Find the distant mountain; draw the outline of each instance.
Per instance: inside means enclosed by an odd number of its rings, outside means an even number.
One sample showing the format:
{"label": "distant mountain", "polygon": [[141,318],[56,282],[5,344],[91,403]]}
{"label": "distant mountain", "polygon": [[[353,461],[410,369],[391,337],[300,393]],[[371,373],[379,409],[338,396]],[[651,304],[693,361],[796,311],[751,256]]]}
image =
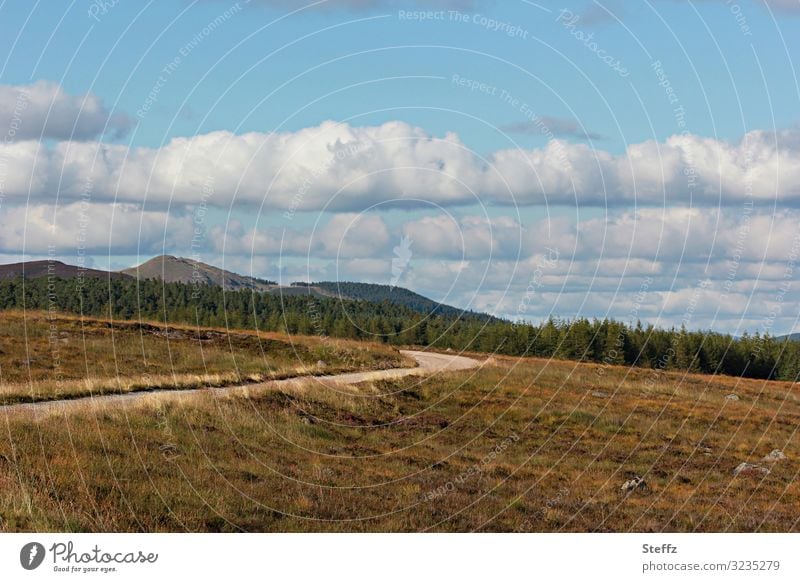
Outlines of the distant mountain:
{"label": "distant mountain", "polygon": [[380,303],[386,302],[408,308],[418,313],[492,321],[501,321],[487,314],[468,311],[437,302],[405,288],[376,284],[349,282],[294,283],[288,286],[263,279],[242,275],[191,259],[165,255],[160,255],[137,266],[117,272],[110,272],[92,269],[84,269],[58,261],[34,261],[0,266],[0,280],[22,277],[39,278],[50,275],[64,279],[77,278],[81,273],[84,278],[108,279],[137,278],[141,280],[159,280],[169,283],[198,284],[220,286],[231,291],[250,289],[268,294],[291,297],[306,296],[321,298],[333,298]]}
{"label": "distant mountain", "polygon": [[127,274],[86,268],[66,264],[60,261],[40,260],[0,265],[0,280],[20,278],[38,278],[50,276],[63,279],[83,278],[114,279],[127,278]]}
{"label": "distant mountain", "polygon": [[407,289],[385,285],[346,282],[294,283],[289,286],[279,285],[275,282],[237,274],[220,268],[190,259],[165,255],[154,258],[136,267],[125,269],[121,273],[142,279],[156,279],[171,283],[196,283],[223,286],[229,290],[251,289],[275,295],[286,296],[307,296],[321,298],[339,298],[345,300],[360,300],[378,303],[385,301],[410,308],[420,313],[457,317],[462,315],[490,319],[488,315],[466,312],[454,307],[438,303]]}
{"label": "distant mountain", "polygon": [[776,339],[778,339],[793,341],[800,341],[800,332],[796,332],[794,333],[779,336],[778,335]]}
{"label": "distant mountain", "polygon": [[259,291],[269,291],[276,286],[275,282],[238,274],[210,265],[190,259],[166,255],[161,255],[147,261],[138,266],[123,270],[121,273],[140,279],[153,279],[162,280],[169,283],[173,282],[203,284],[222,286],[229,290],[251,289]]}
{"label": "distant mountain", "polygon": [[461,317],[477,318],[487,320],[498,320],[487,314],[464,310],[434,301],[424,296],[404,288],[386,285],[352,282],[317,282],[307,286],[312,289],[318,289],[330,296],[340,296],[344,299],[363,300],[378,303],[386,301],[398,305],[402,305],[420,313],[440,315],[450,317]]}

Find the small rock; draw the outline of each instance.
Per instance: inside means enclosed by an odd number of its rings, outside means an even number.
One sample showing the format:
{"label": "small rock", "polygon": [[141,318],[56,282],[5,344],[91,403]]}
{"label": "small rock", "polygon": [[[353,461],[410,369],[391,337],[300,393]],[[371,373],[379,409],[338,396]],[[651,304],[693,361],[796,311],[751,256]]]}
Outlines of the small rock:
{"label": "small rock", "polygon": [[735,401],[739,401],[739,397],[735,394],[729,394],[724,397],[728,400]]}
{"label": "small rock", "polygon": [[327,363],[326,362],[322,360],[318,360],[316,363],[316,367],[319,368],[323,369],[327,367]]}
{"label": "small rock", "polygon": [[626,493],[631,492],[635,490],[644,490],[648,487],[644,478],[637,476],[627,481],[621,486],[621,490]]}
{"label": "small rock", "polygon": [[609,394],[605,392],[601,391],[593,391],[592,390],[591,395],[598,398],[608,398]]}
{"label": "small rock", "polygon": [[704,443],[700,442],[699,444],[698,442],[696,449],[700,452],[709,457],[712,453],[712,449]]}
{"label": "small rock", "polygon": [[301,422],[304,424],[309,425],[313,424],[310,418],[305,416],[301,418]]}
{"label": "small rock", "polygon": [[763,461],[770,462],[776,462],[781,460],[785,460],[787,458],[785,454],[779,449],[775,449],[763,458]]}
{"label": "small rock", "polygon": [[746,475],[766,475],[770,473],[770,469],[762,466],[745,462],[741,462],[733,471],[733,475],[736,476],[743,474]]}
{"label": "small rock", "polygon": [[448,347],[446,350],[447,353],[452,353],[453,351],[453,349]]}

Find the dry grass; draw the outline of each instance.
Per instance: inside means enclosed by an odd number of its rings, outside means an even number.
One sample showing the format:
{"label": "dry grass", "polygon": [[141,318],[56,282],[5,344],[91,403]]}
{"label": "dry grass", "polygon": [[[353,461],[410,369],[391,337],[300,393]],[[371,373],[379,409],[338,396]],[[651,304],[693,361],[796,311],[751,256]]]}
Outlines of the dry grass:
{"label": "dry grass", "polygon": [[[796,432],[800,424],[798,393],[794,384],[671,374],[560,362],[499,358],[481,369],[429,378],[363,384],[353,390],[330,390],[313,382],[285,390],[218,395],[194,394],[179,401],[157,394],[135,405],[57,413],[35,420],[14,414],[6,416],[0,448],[0,530],[114,531],[797,531],[800,512],[800,446]],[[769,475],[731,475],[742,461],[756,462],[777,447],[788,459],[770,464]],[[644,476],[649,488],[625,495],[619,486],[634,475]],[[735,391],[739,401],[724,398]]]}
{"label": "dry grass", "polygon": [[[408,365],[408,361],[390,347],[324,338],[177,326],[150,323],[114,322],[65,316],[50,318],[39,312],[2,312],[0,316],[0,404],[6,404],[160,389],[181,389],[225,386],[247,382],[258,382],[301,375],[388,368]],[[324,368],[317,365],[319,361],[326,362]]]}

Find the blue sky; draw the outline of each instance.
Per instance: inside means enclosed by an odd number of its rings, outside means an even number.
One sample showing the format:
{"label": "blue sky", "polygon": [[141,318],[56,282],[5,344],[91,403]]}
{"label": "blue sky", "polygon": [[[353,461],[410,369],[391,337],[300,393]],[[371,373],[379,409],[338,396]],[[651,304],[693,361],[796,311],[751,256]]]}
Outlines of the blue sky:
{"label": "blue sky", "polygon": [[[400,283],[440,299],[513,317],[635,316],[667,326],[682,321],[691,306],[690,326],[735,332],[764,328],[776,334],[796,329],[796,288],[782,291],[781,282],[796,280],[792,259],[800,189],[799,86],[800,3],[793,0],[605,1],[331,0],[323,2],[183,0],[95,2],[9,2],[0,5],[0,130],[20,126],[0,149],[0,220],[5,221],[0,251],[5,262],[45,255],[48,238],[60,257],[74,262],[79,246],[97,266],[121,268],[166,251],[281,280],[341,278],[387,282],[397,244],[410,239],[412,258]],[[544,260],[557,248],[557,264]]]}
{"label": "blue sky", "polygon": [[[460,91],[449,82],[453,73],[473,78],[525,99],[541,114],[577,118],[589,131],[604,135],[603,148],[620,152],[628,143],[675,134],[675,121],[649,66],[656,60],[663,62],[673,85],[689,111],[692,132],[734,140],[751,128],[783,127],[796,123],[797,79],[792,75],[800,34],[800,19],[784,12],[771,12],[755,2],[741,0],[740,9],[751,36],[744,35],[726,1],[691,2],[666,1],[610,3],[606,6],[623,21],[596,18],[603,9],[591,2],[548,3],[547,11],[514,0],[506,2],[474,2],[477,12],[467,12],[469,23],[456,20],[444,9],[444,20],[400,20],[401,4],[376,2],[373,10],[310,9],[288,18],[282,8],[240,3],[242,8],[205,38],[169,77],[156,106],[129,137],[132,144],[157,146],[166,138],[212,130],[263,131],[281,127],[294,130],[326,120],[358,116],[365,124],[400,118],[435,133],[456,130],[471,147],[487,151],[506,145],[497,132],[438,111],[405,109],[453,106],[498,127],[521,120],[519,114],[478,91]],[[129,114],[140,109],[164,68],[209,23],[236,5],[222,0],[193,2],[166,1],[145,4],[121,1],[90,17],[89,10],[103,3],[73,2],[54,7],[51,3],[10,2],[3,7],[0,42],[8,58],[1,71],[5,84],[21,84],[41,79],[55,80],[72,93],[94,92],[116,109]],[[587,19],[577,25],[631,71],[626,79],[614,74],[558,21],[563,9]],[[527,39],[493,31],[470,19],[475,14],[510,23],[528,32]],[[378,79],[419,75],[429,79],[384,81]],[[523,145],[537,145],[543,138],[522,138]],[[297,108],[321,97],[321,101],[299,112]],[[267,93],[285,83],[289,84],[268,98]],[[424,1],[405,11],[424,8]]]}

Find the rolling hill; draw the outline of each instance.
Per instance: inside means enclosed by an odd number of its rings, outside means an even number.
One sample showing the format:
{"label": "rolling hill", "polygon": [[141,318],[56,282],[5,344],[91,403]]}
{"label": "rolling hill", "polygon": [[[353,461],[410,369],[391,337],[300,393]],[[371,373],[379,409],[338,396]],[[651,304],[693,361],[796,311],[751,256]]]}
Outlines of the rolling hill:
{"label": "rolling hill", "polygon": [[318,282],[310,284],[309,288],[321,290],[331,296],[367,301],[375,303],[389,302],[393,304],[405,306],[420,313],[429,314],[435,314],[450,317],[457,317],[461,316],[488,320],[497,319],[487,314],[463,310],[452,306],[436,302],[424,296],[404,288],[377,284],[350,282]]}
{"label": "rolling hill", "polygon": [[261,291],[267,291],[275,287],[274,282],[238,274],[191,259],[166,255],[161,255],[147,261],[138,266],[123,270],[121,273],[140,279],[153,279],[162,280],[168,283],[193,283],[222,286],[229,290],[251,289]]}
{"label": "rolling hill", "polygon": [[239,274],[187,258],[161,254],[137,266],[115,272],[81,268],[58,261],[33,261],[0,266],[0,279],[31,278],[45,277],[49,274],[61,279],[73,279],[83,272],[83,277],[120,279],[129,277],[141,280],[158,280],[167,283],[199,284],[223,287],[226,291],[252,290],[272,295],[289,297],[308,296],[323,299],[339,299],[349,301],[364,301],[372,303],[388,303],[410,309],[417,313],[455,318],[463,317],[485,321],[500,320],[486,314],[464,310],[434,301],[408,289],[386,285],[352,282],[293,283],[289,285],[280,285],[272,281]]}
{"label": "rolling hill", "polygon": [[404,288],[369,283],[345,282],[293,283],[289,286],[279,285],[275,282],[242,275],[187,258],[162,255],[149,260],[138,266],[120,272],[141,279],[156,279],[171,283],[197,283],[221,286],[228,290],[252,289],[258,291],[281,296],[299,296],[306,295],[319,298],[337,298],[345,300],[358,300],[376,303],[387,302],[409,308],[419,313],[455,317],[464,316],[472,318],[494,319],[489,315],[466,311],[455,307],[439,303],[412,291]]}
{"label": "rolling hill", "polygon": [[127,278],[127,274],[86,268],[66,264],[60,261],[40,260],[0,265],[0,280],[22,278],[38,278],[50,275],[63,279],[71,279],[80,277],[101,279],[105,278],[116,279]]}

